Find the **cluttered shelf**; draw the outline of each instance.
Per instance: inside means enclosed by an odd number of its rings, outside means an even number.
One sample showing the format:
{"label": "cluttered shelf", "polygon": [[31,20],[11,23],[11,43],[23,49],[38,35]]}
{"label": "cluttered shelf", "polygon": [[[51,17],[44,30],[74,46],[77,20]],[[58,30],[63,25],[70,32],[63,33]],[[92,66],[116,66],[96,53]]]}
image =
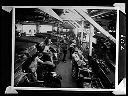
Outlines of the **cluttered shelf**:
{"label": "cluttered shelf", "polygon": [[[78,50],[77,48],[77,52],[74,53],[72,61],[72,66],[73,66],[72,70],[72,74],[73,78],[74,78],[78,81],[78,85],[81,85],[78,87],[82,88],[80,87],[85,88],[104,88],[104,87],[100,79],[97,78],[99,77],[95,77],[95,75],[88,61],[88,58],[84,58],[88,56],[83,56],[83,54],[79,54],[80,52],[79,48]],[[80,58],[81,57],[83,58]]]}
{"label": "cluttered shelf", "polygon": [[[35,37],[36,38],[32,37],[29,38],[25,37],[26,38],[21,37],[23,38],[18,41],[16,41],[16,47],[14,48],[18,49],[16,51],[15,58],[14,71],[15,75],[14,79],[15,83],[15,86],[41,86],[43,87],[48,86],[56,86],[60,87],[60,82],[59,80],[55,74],[56,74],[55,72],[53,73],[48,74],[50,73],[45,74],[48,75],[52,76],[51,80],[52,79],[57,80],[59,81],[54,81],[50,83],[47,83],[45,80],[45,83],[46,85],[44,86],[43,83],[44,85],[43,81],[36,82],[32,82],[34,83],[32,84],[29,83],[33,83],[31,82],[28,83],[31,85],[22,85],[22,84],[20,85],[20,82],[25,82],[23,81],[21,80],[25,80],[26,83],[27,81],[28,82],[26,78],[26,75],[24,75],[25,72],[29,72],[25,70],[28,68],[28,64],[30,64],[32,63],[28,61],[32,61],[28,59],[31,58],[37,51],[38,50],[36,45],[39,44],[39,46],[43,47],[42,46],[44,45],[43,41],[42,41],[43,39],[41,40],[42,42],[34,42],[34,40],[36,39],[39,39],[39,37]],[[58,45],[57,47],[54,41],[49,48],[49,50],[53,53],[51,54],[55,54],[54,55],[50,57],[53,58],[53,63],[54,61],[55,66],[59,63],[58,60],[58,58],[57,60],[59,54],[58,51]],[[52,84],[53,83],[55,82],[59,82],[58,84]],[[47,84],[51,84],[53,85],[47,85]],[[39,41],[39,40],[35,40],[37,41]],[[27,78],[29,77],[28,75]],[[55,58],[56,56],[57,58]],[[29,73],[28,74],[29,76]]]}
{"label": "cluttered shelf", "polygon": [[100,76],[100,78],[103,83],[103,85],[108,87],[109,89],[109,87],[113,88],[114,87],[115,79],[115,74],[112,69],[111,69],[107,66],[105,65],[107,65],[106,62],[102,62],[100,61],[104,61],[97,58],[93,58],[92,56],[91,61],[91,63],[93,67],[93,69],[95,73],[99,78]]}

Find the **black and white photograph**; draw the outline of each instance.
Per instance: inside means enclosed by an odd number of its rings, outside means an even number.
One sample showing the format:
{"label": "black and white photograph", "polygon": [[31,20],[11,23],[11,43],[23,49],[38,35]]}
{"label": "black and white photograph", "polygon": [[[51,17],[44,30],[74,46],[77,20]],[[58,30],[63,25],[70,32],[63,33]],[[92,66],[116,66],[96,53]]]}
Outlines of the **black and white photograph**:
{"label": "black and white photograph", "polygon": [[49,8],[15,8],[15,44],[14,79],[14,87],[28,87],[63,88],[93,88],[114,89],[115,87],[115,77],[116,55],[116,31],[117,11],[110,9],[82,9],[74,8],[76,9],[68,8],[53,8],[47,7]]}
{"label": "black and white photograph", "polygon": [[119,22],[120,10],[116,7],[110,7],[104,6],[106,7],[96,6],[14,6],[11,11],[12,15],[12,55],[11,78],[11,86],[15,89],[23,90],[27,89],[38,90],[66,90],[79,91],[98,91],[102,90],[109,91],[114,91],[117,87],[119,85],[120,77],[118,73],[119,69],[118,68],[121,61],[120,56],[121,56],[119,50],[124,50],[119,46],[120,42],[120,36],[124,36],[126,35],[121,35],[119,27]]}

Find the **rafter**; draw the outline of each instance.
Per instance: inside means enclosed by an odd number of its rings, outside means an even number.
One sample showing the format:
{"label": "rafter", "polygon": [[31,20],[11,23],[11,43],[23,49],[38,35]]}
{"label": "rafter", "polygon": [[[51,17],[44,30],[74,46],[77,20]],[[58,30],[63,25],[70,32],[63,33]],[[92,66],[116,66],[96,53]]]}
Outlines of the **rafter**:
{"label": "rafter", "polygon": [[62,22],[64,21],[50,8],[38,8],[41,10],[52,16]]}
{"label": "rafter", "polygon": [[116,39],[110,34],[108,33],[110,32],[108,32],[97,23],[86,13],[81,9],[75,9],[75,11],[79,13],[81,16],[84,16],[82,17],[88,21],[101,32],[111,40],[115,43],[116,43]]}

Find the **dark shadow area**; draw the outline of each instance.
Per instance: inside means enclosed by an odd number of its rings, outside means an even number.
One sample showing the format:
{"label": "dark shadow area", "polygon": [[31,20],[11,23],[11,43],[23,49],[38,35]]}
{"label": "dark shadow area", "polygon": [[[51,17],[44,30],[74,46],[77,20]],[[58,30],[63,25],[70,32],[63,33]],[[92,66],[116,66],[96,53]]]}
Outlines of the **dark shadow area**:
{"label": "dark shadow area", "polygon": [[1,84],[3,91],[4,92],[6,88],[7,87],[11,85],[11,71],[12,57],[11,59],[12,55],[11,57],[12,47],[12,12],[9,13],[3,10],[1,12],[2,16],[1,23],[1,36],[0,34],[1,38],[0,36],[1,40],[1,62],[0,62],[2,66],[1,65],[1,70],[0,70],[2,75],[0,76],[2,76],[1,79],[2,77],[1,83],[3,84]]}

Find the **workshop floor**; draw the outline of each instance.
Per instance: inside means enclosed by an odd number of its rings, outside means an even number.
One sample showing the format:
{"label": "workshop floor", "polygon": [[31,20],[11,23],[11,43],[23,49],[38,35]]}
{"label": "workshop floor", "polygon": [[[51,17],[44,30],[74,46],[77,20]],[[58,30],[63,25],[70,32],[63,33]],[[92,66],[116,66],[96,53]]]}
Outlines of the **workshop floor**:
{"label": "workshop floor", "polygon": [[72,77],[72,67],[71,60],[69,58],[69,52],[67,52],[66,59],[66,63],[65,63],[61,61],[57,66],[56,71],[58,74],[62,76],[61,84],[62,88],[77,88],[77,86],[76,82]]}

